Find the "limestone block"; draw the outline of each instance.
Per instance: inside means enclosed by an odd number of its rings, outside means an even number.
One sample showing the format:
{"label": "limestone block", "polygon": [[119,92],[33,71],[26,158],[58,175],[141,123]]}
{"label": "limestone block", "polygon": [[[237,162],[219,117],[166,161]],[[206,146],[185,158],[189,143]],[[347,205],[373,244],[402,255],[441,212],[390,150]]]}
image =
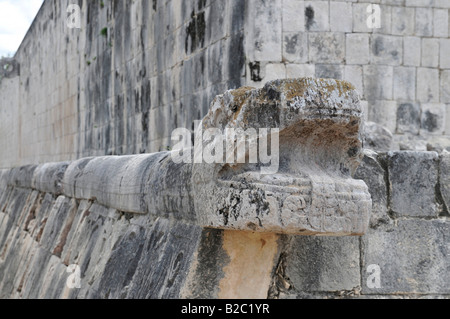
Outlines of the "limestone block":
{"label": "limestone block", "polygon": [[351,2],[338,2],[330,1],[330,28],[332,32],[352,32],[353,24],[352,6]]}
{"label": "limestone block", "polygon": [[281,0],[269,1],[256,0],[250,2],[248,7],[249,13],[248,32],[246,38],[248,42],[248,49],[247,56],[250,61],[281,61],[282,57],[282,9]]}
{"label": "limestone block", "polygon": [[328,1],[305,1],[305,27],[307,31],[330,31],[329,6]]}
{"label": "limestone block", "polygon": [[[447,274],[450,263],[448,256],[450,250],[449,239],[447,235],[450,231],[450,225],[448,221],[444,220],[407,219],[398,221],[396,225],[386,227],[384,232],[380,227],[376,230],[371,230],[363,237],[362,260],[362,294],[369,294],[449,294],[450,279]],[[372,284],[377,276],[380,280],[380,286],[376,287]],[[371,265],[377,266],[378,270],[368,267]]]}
{"label": "limestone block", "polygon": [[352,65],[345,65],[344,68],[344,74],[343,79],[353,84],[361,97],[364,97],[363,76],[362,66]]}
{"label": "limestone block", "polygon": [[421,132],[431,134],[436,134],[440,135],[444,133],[445,129],[445,119],[446,115],[445,104],[433,103],[429,103],[425,104],[422,104],[421,129],[422,128]]}
{"label": "limestone block", "polygon": [[440,95],[440,102],[445,103],[450,103],[450,70],[442,70],[440,73],[440,86],[441,90]]}
{"label": "limestone block", "polygon": [[417,37],[405,37],[403,38],[404,44],[404,49],[403,64],[406,66],[420,66],[421,64],[421,38]]}
{"label": "limestone block", "polygon": [[438,207],[436,201],[436,188],[438,176],[438,154],[434,152],[408,152],[390,152],[388,155],[388,164],[389,178],[390,208],[395,216],[424,217],[436,216],[438,212]]}
{"label": "limestone block", "polygon": [[448,32],[449,26],[449,13],[447,9],[435,9],[433,10],[434,18],[433,16],[434,24],[434,31],[433,33],[434,37],[438,37],[447,38],[449,34]]}
{"label": "limestone block", "polygon": [[339,80],[343,79],[344,71],[344,66],[335,64],[316,64],[315,70],[316,70],[315,78],[334,79]]}
{"label": "limestone block", "polygon": [[49,163],[40,165],[35,169],[32,180],[31,187],[45,193],[51,193],[57,195],[62,194],[62,187],[61,182],[63,178],[65,171],[70,163],[68,161],[63,163]]}
{"label": "limestone block", "polygon": [[385,35],[377,35],[372,35],[371,44],[371,63],[374,64],[395,65],[399,65],[402,63],[403,51],[403,42],[401,37]]}
{"label": "limestone block", "polygon": [[386,171],[382,164],[382,157],[375,152],[367,149],[364,151],[365,155],[361,164],[358,168],[353,177],[355,178],[363,180],[367,185],[372,198],[372,212],[370,220],[370,228],[376,228],[383,224],[389,224],[391,220],[388,214],[388,210],[387,206],[388,202],[387,197],[387,187],[385,179]]}
{"label": "limestone block", "polygon": [[422,61],[421,65],[424,67],[434,67],[434,68],[438,67],[439,63],[439,39],[427,38],[423,38],[422,41]]}
{"label": "limestone block", "polygon": [[[433,34],[433,9],[429,7],[423,7],[421,8],[416,8],[415,11],[416,12],[415,17],[415,35],[418,36],[432,36]],[[429,1],[431,0],[426,0]]]}
{"label": "limestone block", "polygon": [[427,103],[428,102],[433,102],[431,103],[439,102],[439,93],[440,89],[439,84],[439,70],[435,69],[423,68],[417,68],[417,94],[416,96],[418,101]]}
{"label": "limestone block", "polygon": [[443,8],[450,8],[450,3],[448,1],[444,0],[434,0],[434,4],[436,7]]}
{"label": "limestone block", "polygon": [[309,61],[316,63],[343,63],[345,56],[345,33],[325,33],[308,33],[309,49]]}
{"label": "limestone block", "polygon": [[413,8],[403,7],[392,7],[392,14],[393,17],[392,22],[392,35],[414,35],[415,27],[414,21],[415,17],[415,12]]}
{"label": "limestone block", "polygon": [[283,32],[304,32],[305,28],[305,8],[304,1],[298,0],[283,0]]}
{"label": "limestone block", "polygon": [[450,53],[449,55],[450,49],[450,39],[440,39],[440,68],[443,69],[450,69]]}
{"label": "limestone block", "polygon": [[347,237],[304,237],[299,236],[292,237],[292,241],[286,250],[284,257],[280,261],[279,268],[277,269],[278,273],[289,285],[289,289],[298,292],[321,292],[330,291],[351,290],[360,285],[359,252],[359,244],[357,238]]}
{"label": "limestone block", "polygon": [[311,64],[287,64],[286,67],[286,78],[295,78],[310,77],[314,77],[315,75],[315,65]]}
{"label": "limestone block", "polygon": [[377,152],[386,152],[390,150],[392,145],[393,136],[391,132],[386,128],[374,122],[366,122],[364,126],[364,146],[365,148],[373,150]]}
{"label": "limestone block", "polygon": [[398,101],[414,101],[416,96],[416,69],[412,67],[395,67],[394,70],[394,90],[393,88],[394,99]]}
{"label": "limestone block", "polygon": [[420,129],[421,123],[421,109],[419,104],[411,102],[400,103],[397,110],[397,127],[396,132],[400,134],[407,133],[418,134]]}
{"label": "limestone block", "polygon": [[450,206],[450,152],[446,151],[444,151],[440,156],[439,176],[440,190],[444,206],[444,209],[448,212],[449,212]]}
{"label": "limestone block", "polygon": [[9,186],[12,186],[24,188],[30,188],[32,184],[33,174],[37,167],[36,165],[27,165],[29,166],[25,166],[11,169],[9,174],[8,183]]}
{"label": "limestone block", "polygon": [[391,100],[393,96],[393,69],[391,66],[375,65],[367,65],[363,67],[364,79],[365,97],[369,100],[373,100],[382,99]]}
{"label": "limestone block", "polygon": [[290,32],[283,32],[283,59],[289,62],[299,63],[303,63],[307,62],[309,57],[308,54],[308,38],[306,33]]}
{"label": "limestone block", "polygon": [[350,33],[346,35],[346,64],[368,64],[370,60],[369,43],[369,35],[361,33],[351,34]]}

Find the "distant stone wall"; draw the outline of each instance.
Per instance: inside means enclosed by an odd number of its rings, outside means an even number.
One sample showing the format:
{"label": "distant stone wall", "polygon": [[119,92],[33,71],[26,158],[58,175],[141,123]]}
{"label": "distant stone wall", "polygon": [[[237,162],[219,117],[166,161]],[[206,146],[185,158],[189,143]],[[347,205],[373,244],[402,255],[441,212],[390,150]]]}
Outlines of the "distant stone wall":
{"label": "distant stone wall", "polygon": [[[193,121],[202,118],[206,113],[212,98],[228,89],[240,87],[244,80],[245,69],[244,28],[246,5],[244,1],[85,1],[45,1],[34,22],[14,58],[20,65],[20,76],[10,80],[5,78],[0,85],[1,112],[8,114],[0,117],[0,145],[8,145],[9,153],[0,157],[0,168],[56,161],[72,160],[88,156],[136,154],[163,151],[171,146],[171,132],[178,127],[193,128]],[[79,4],[81,9],[81,29],[69,29],[66,23],[67,9],[69,3]]]}
{"label": "distant stone wall", "polygon": [[[427,143],[445,148],[450,146],[450,59],[449,16],[450,2],[445,0],[338,0],[324,1],[277,0],[273,1],[252,1],[256,9],[248,15],[255,17],[253,28],[247,29],[247,40],[253,44],[247,47],[247,61],[250,65],[247,74],[247,84],[253,85],[277,78],[310,76],[320,78],[345,79],[354,84],[359,91],[366,109],[367,119],[387,127],[395,136],[393,149],[426,150]],[[372,16],[371,3],[380,7],[380,28],[368,28],[367,20]]]}
{"label": "distant stone wall", "polygon": [[[0,298],[450,298],[450,279],[448,275],[450,264],[450,229],[448,209],[450,202],[449,176],[450,153],[420,152],[393,152],[385,154],[367,153],[355,176],[364,180],[369,187],[373,201],[373,213],[369,232],[361,237],[318,237],[246,232],[203,228],[192,221],[177,219],[169,214],[129,214],[110,207],[115,205],[115,199],[109,204],[71,196],[73,185],[62,182],[69,180],[67,166],[75,163],[58,163],[0,171]],[[75,266],[79,266],[80,288],[71,287]],[[380,286],[372,286],[374,270],[380,281]],[[105,174],[112,174],[105,163]],[[82,193],[84,185],[77,189]]]}
{"label": "distant stone wall", "polygon": [[[450,3],[446,0],[379,0],[305,1],[301,0],[247,1],[226,0],[104,1],[95,2],[66,0],[61,2],[45,1],[14,59],[20,70],[19,77],[3,79],[0,85],[1,112],[6,115],[0,117],[0,144],[7,155],[0,156],[0,167],[6,168],[23,165],[68,160],[91,156],[136,154],[162,151],[172,147],[171,132],[178,127],[193,129],[193,121],[204,117],[214,96],[227,90],[246,85],[260,87],[269,80],[307,76],[322,78],[345,79],[355,85],[361,95],[367,119],[387,127],[395,135],[392,149],[415,150],[439,150],[450,146],[450,62],[449,15]],[[66,23],[68,3],[80,4],[81,11],[81,29],[69,29]],[[370,15],[367,11],[369,4],[379,4],[381,29],[370,29],[366,23]]]}

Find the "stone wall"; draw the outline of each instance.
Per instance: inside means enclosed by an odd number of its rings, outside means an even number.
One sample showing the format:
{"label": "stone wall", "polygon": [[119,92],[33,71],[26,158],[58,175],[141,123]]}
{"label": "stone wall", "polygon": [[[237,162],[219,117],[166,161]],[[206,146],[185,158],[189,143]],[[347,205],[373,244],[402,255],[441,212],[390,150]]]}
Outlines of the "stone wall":
{"label": "stone wall", "polygon": [[[19,75],[12,74],[0,81],[0,168],[0,217],[0,298],[238,298],[449,298],[449,254],[450,156],[439,149],[449,147],[448,52],[448,0],[372,0],[381,6],[381,29],[367,29],[367,1],[234,0],[162,1],[77,1],[81,8],[81,29],[69,29],[65,23],[67,2],[46,0],[14,59]],[[89,155],[101,163],[99,156],[136,154],[164,151],[172,146],[170,136],[173,129],[181,126],[193,130],[193,121],[204,117],[213,98],[228,89],[248,85],[260,87],[270,79],[303,76],[348,79],[359,90],[367,119],[383,125],[394,133],[393,152],[378,154],[367,150],[355,177],[365,181],[372,197],[372,214],[369,231],[363,237],[317,237],[211,229],[191,219],[160,212],[140,211],[142,202],[111,197],[85,197],[99,181],[91,177],[78,184],[69,178],[67,168],[76,163],[82,170]],[[72,265],[79,265],[81,289],[70,289],[66,282],[73,273]],[[116,176],[116,166],[100,165],[96,175]],[[116,202],[127,202],[138,210],[124,211]],[[132,196],[145,197],[147,189],[131,189]],[[367,284],[375,273],[380,279],[380,286]],[[140,176],[146,167],[140,167],[133,176]],[[132,155],[136,162],[147,155]],[[424,152],[435,148],[440,152]]]}
{"label": "stone wall", "polygon": [[[131,214],[115,209],[116,202],[88,200],[72,195],[73,185],[64,181],[70,180],[68,166],[75,163],[56,163],[0,171],[0,298],[7,298],[450,298],[449,277],[450,229],[448,209],[450,202],[449,176],[450,153],[420,152],[393,152],[381,154],[368,151],[356,175],[368,184],[373,200],[373,213],[369,232],[364,237],[315,237],[201,228],[194,220],[177,219],[170,215],[159,214],[151,211],[147,214]],[[69,280],[74,271],[71,265],[79,266],[81,280],[79,289],[71,289]],[[379,267],[380,287],[370,286],[371,264]],[[104,163],[103,173],[113,176],[113,171]],[[84,186],[78,186],[81,195]]]}
{"label": "stone wall", "polygon": [[[247,58],[253,71],[247,72],[247,84],[258,85],[260,79],[265,81],[277,78],[310,76],[321,78],[345,79],[354,84],[360,92],[366,111],[368,120],[381,124],[395,134],[393,149],[416,150],[427,150],[427,143],[437,147],[449,147],[450,123],[449,75],[450,63],[449,14],[450,2],[433,0],[356,0],[322,1],[278,0],[263,3],[255,0],[256,10],[252,14],[263,19],[255,19],[254,31],[249,33],[248,41],[252,41],[253,46],[248,46]],[[380,28],[369,28],[367,22],[373,11],[367,8],[371,4],[380,5]]]}
{"label": "stone wall", "polygon": [[[165,150],[171,146],[171,132],[178,127],[193,128],[193,121],[202,118],[206,113],[212,98],[230,88],[240,87],[243,82],[245,56],[243,32],[246,4],[242,1],[95,1],[45,1],[34,22],[14,58],[20,65],[20,76],[12,80],[5,79],[0,83],[1,109],[9,114],[0,118],[1,136],[0,145],[9,145],[10,153],[0,158],[0,167],[5,167],[76,159],[87,156],[138,154]],[[81,29],[66,27],[66,8],[69,3],[78,3],[81,8]],[[16,138],[11,144],[11,134]]]}
{"label": "stone wall", "polygon": [[[246,85],[258,87],[273,79],[311,76],[321,78],[345,79],[354,84],[360,93],[367,119],[385,126],[395,135],[392,149],[413,150],[432,150],[450,147],[450,100],[449,96],[450,62],[447,54],[450,49],[448,14],[450,5],[446,0],[379,0],[313,1],[291,0],[260,1],[175,0],[157,1],[77,1],[81,8],[81,29],[66,27],[66,6],[74,1],[45,2],[14,58],[20,67],[20,76],[2,80],[0,90],[1,112],[8,115],[0,117],[0,144],[7,154],[0,159],[0,168],[67,160],[90,156],[136,154],[161,151],[172,147],[171,132],[178,127],[193,129],[193,121],[204,117],[214,96],[227,90]],[[381,29],[367,28],[367,8],[371,2],[380,6]]]}

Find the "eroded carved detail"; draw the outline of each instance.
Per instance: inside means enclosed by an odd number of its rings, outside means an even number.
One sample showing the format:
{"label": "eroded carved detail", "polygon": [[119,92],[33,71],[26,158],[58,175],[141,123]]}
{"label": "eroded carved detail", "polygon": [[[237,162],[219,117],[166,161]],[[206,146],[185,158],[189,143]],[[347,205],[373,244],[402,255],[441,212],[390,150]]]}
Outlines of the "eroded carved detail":
{"label": "eroded carved detail", "polygon": [[[175,151],[141,155],[116,157],[112,156],[78,160],[70,164],[61,183],[65,196],[98,201],[105,206],[132,213],[150,213],[185,221],[206,227],[254,231],[310,235],[361,235],[367,230],[371,205],[371,198],[367,187],[363,181],[352,179],[351,175],[361,161],[361,136],[362,114],[357,92],[348,82],[306,78],[293,80],[282,80],[270,82],[262,89],[244,88],[229,91],[217,97],[212,103],[210,111],[198,127],[203,130],[214,128],[224,131],[228,129],[279,129],[279,155],[278,170],[273,174],[264,174],[263,164],[230,162],[213,164],[201,163],[177,163],[173,160]],[[238,143],[232,143],[237,155]]]}
{"label": "eroded carved detail", "polygon": [[270,82],[261,89],[243,88],[225,93],[215,99],[209,112],[202,122],[203,129],[213,128],[238,128],[242,129],[279,128],[279,170],[276,174],[262,175],[258,164],[218,164],[214,165],[198,164],[193,166],[193,173],[205,177],[192,182],[195,196],[195,210],[202,223],[212,227],[300,234],[349,235],[363,234],[367,228],[371,204],[371,198],[365,183],[350,177],[361,161],[361,137],[362,113],[357,92],[349,82],[308,78],[292,80],[281,80]]}

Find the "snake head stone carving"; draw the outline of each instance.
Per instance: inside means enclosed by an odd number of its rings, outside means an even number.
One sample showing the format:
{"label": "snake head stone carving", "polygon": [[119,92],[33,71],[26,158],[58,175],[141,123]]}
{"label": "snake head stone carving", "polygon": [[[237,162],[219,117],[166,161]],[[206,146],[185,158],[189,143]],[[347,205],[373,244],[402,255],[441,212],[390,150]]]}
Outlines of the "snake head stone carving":
{"label": "snake head stone carving", "polygon": [[[350,177],[361,161],[362,144],[361,140],[362,114],[358,93],[350,83],[331,79],[304,78],[271,81],[261,89],[246,87],[228,91],[214,99],[209,112],[198,127],[196,136],[204,136],[196,141],[202,144],[195,152],[211,151],[211,141],[218,138],[209,133],[209,139],[205,139],[205,132],[222,132],[219,145],[213,153],[225,160],[212,163],[199,162],[192,165],[192,189],[196,218],[202,225],[215,228],[311,235],[331,235],[335,236],[362,235],[367,230],[371,205],[371,197],[364,182]],[[270,163],[262,161],[263,155],[270,159]]]}

